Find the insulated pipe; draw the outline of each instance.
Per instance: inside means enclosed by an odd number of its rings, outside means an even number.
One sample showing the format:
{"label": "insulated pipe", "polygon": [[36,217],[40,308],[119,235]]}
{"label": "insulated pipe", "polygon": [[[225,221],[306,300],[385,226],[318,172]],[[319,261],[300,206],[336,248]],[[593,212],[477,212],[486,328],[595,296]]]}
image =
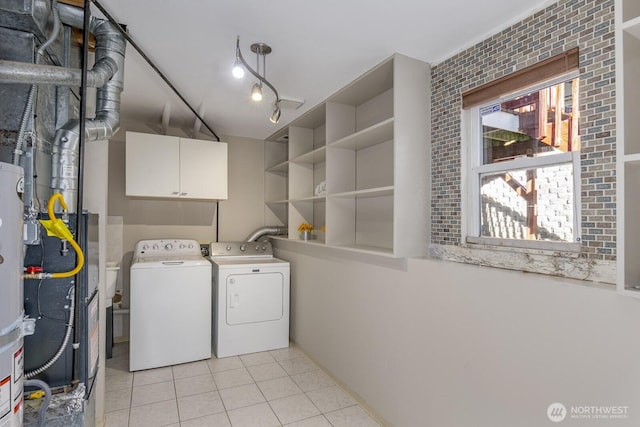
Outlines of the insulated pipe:
{"label": "insulated pipe", "polygon": [[[97,64],[108,57],[116,63],[117,70],[111,79],[104,85],[97,90],[96,113],[95,118],[84,120],[84,142],[107,140],[120,129],[120,96],[123,89],[124,73],[124,61],[126,46],[126,41],[111,22],[91,16],[89,22],[89,31],[95,35],[96,41],[95,58]],[[53,144],[52,167],[52,178],[51,187],[62,194],[67,201],[68,205],[75,207],[77,203],[80,131],[80,121],[71,119],[56,132]],[[69,5],[61,4],[59,8],[60,17],[63,23],[78,28],[84,28],[84,10]]]}
{"label": "insulated pipe", "polygon": [[[76,87],[81,85],[82,70],[42,64],[34,64],[16,61],[0,60],[0,83],[36,84],[41,85],[50,85]],[[105,85],[117,71],[117,65],[115,61],[108,57],[104,57],[101,62],[95,64],[92,70],[87,73],[87,85],[90,87],[100,87]]]}
{"label": "insulated pipe", "polygon": [[52,393],[50,388],[44,381],[36,379],[27,379],[23,381],[23,387],[36,387],[40,389],[44,392],[44,400],[39,410],[38,427],[44,426],[46,411],[49,405],[51,399]]}
{"label": "insulated pipe", "polygon": [[283,235],[288,234],[287,228],[279,226],[266,226],[268,227],[263,227],[255,231],[251,234],[245,239],[246,242],[250,242],[255,241],[261,237],[265,235]]}

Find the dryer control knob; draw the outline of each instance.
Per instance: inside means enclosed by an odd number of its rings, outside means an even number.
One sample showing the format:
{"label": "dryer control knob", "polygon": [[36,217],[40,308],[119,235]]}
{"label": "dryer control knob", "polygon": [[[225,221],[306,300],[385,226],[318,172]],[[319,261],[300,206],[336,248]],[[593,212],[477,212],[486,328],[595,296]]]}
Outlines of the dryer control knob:
{"label": "dryer control knob", "polygon": [[267,250],[267,246],[265,245],[262,246],[262,251],[266,251]]}
{"label": "dryer control knob", "polygon": [[231,251],[232,248],[231,245],[227,245],[225,249],[228,251]]}
{"label": "dryer control knob", "polygon": [[240,251],[244,252],[245,250],[246,252],[246,246],[245,244],[241,244],[240,247]]}
{"label": "dryer control knob", "polygon": [[166,251],[167,250],[171,250],[173,249],[173,245],[171,243],[167,243],[165,246]]}
{"label": "dryer control knob", "polygon": [[188,247],[189,249],[193,249],[194,245],[193,247],[193,244],[189,244]]}
{"label": "dryer control knob", "polygon": [[153,247],[154,250],[158,250],[159,249],[159,245],[158,244],[154,244]]}
{"label": "dryer control knob", "polygon": [[180,244],[179,248],[180,246],[180,249],[184,249],[185,247],[185,245],[184,244]]}
{"label": "dryer control knob", "polygon": [[255,248],[256,251],[259,251],[260,250],[260,246],[258,245],[256,245]]}
{"label": "dryer control knob", "polygon": [[147,245],[143,245],[142,249],[146,251],[147,250],[149,249],[149,246]]}

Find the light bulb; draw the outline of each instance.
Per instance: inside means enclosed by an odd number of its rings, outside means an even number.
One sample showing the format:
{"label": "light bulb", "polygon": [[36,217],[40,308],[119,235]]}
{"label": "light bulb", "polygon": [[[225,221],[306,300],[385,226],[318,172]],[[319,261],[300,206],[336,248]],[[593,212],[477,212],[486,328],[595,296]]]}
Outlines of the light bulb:
{"label": "light bulb", "polygon": [[238,58],[237,57],[232,70],[232,72],[233,76],[238,79],[239,79],[243,78],[245,73],[244,68]]}
{"label": "light bulb", "polygon": [[262,101],[263,96],[262,93],[261,87],[256,83],[255,83],[252,88],[251,93],[251,98],[252,100],[257,102]]}

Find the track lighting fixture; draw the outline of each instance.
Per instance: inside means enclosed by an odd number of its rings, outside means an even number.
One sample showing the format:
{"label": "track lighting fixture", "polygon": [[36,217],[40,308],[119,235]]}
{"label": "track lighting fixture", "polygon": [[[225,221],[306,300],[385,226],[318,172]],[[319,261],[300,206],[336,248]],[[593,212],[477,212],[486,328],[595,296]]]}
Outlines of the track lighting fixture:
{"label": "track lighting fixture", "polygon": [[275,124],[277,124],[279,121],[281,115],[281,111],[279,107],[279,102],[278,100],[275,104],[275,108],[273,112],[270,117],[270,121]]}
{"label": "track lighting fixture", "polygon": [[259,103],[263,98],[262,86],[263,84],[270,88],[274,93],[276,97],[274,110],[270,117],[270,121],[275,124],[279,122],[281,111],[279,106],[280,100],[278,92],[275,88],[266,78],[266,55],[272,52],[271,47],[264,43],[255,43],[250,46],[251,51],[256,54],[257,70],[254,70],[245,60],[240,49],[238,35],[236,43],[236,58],[232,72],[234,77],[241,78],[244,76],[244,69],[248,70],[254,77],[258,79],[258,83],[253,84],[251,91],[251,99]]}

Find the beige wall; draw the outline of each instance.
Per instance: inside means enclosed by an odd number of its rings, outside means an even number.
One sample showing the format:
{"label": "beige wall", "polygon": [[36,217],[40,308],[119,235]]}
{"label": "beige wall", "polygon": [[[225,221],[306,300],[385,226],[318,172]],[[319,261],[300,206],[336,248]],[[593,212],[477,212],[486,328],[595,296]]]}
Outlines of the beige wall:
{"label": "beige wall", "polygon": [[292,338],[315,360],[369,405],[391,425],[399,427],[427,426],[450,427],[536,427],[553,424],[546,417],[547,406],[555,402],[571,405],[610,405],[629,406],[629,420],[564,420],[561,425],[640,426],[640,342],[637,331],[640,320],[640,300],[617,295],[613,287],[600,288],[578,281],[470,265],[422,259],[399,260],[361,255],[276,239],[277,256],[291,261],[291,312]]}

